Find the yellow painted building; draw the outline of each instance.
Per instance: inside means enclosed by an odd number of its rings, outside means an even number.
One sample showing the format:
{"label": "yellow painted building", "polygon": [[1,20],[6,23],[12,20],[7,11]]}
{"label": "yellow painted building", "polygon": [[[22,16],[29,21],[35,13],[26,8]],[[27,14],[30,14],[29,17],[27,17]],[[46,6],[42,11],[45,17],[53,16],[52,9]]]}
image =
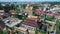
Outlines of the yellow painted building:
{"label": "yellow painted building", "polygon": [[26,7],[26,12],[30,15],[32,15],[32,11],[33,7],[28,5]]}

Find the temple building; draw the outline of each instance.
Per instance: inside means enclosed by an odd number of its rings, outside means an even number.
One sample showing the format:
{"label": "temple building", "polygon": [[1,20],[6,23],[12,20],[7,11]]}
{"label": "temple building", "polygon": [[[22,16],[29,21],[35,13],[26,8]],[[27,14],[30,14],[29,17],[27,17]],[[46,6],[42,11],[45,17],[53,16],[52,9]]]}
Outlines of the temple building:
{"label": "temple building", "polygon": [[28,4],[27,4],[26,8],[26,12],[30,15],[32,15],[32,11],[33,7]]}

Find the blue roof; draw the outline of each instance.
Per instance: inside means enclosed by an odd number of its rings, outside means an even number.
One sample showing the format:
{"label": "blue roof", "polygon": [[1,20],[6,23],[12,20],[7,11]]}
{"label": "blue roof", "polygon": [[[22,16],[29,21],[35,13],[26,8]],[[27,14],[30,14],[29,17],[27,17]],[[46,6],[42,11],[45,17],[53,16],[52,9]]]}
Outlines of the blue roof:
{"label": "blue roof", "polygon": [[57,2],[55,1],[60,2],[60,0],[0,0],[0,2]]}

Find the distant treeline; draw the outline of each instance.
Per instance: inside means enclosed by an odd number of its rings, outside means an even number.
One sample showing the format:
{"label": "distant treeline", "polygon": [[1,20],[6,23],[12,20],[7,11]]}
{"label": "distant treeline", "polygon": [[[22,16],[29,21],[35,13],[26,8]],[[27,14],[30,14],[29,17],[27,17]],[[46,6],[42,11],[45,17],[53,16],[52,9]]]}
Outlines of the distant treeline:
{"label": "distant treeline", "polygon": [[43,4],[46,3],[51,4],[51,6],[56,4],[59,5],[60,3],[60,2],[42,2]]}

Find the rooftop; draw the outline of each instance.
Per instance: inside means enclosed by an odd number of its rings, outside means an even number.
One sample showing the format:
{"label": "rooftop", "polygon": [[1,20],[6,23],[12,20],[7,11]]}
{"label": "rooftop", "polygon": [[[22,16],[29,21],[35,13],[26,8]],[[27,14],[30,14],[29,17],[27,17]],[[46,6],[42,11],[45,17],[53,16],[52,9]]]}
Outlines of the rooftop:
{"label": "rooftop", "polygon": [[37,23],[37,18],[28,18],[23,22],[21,23],[23,24],[34,27],[39,27]]}

